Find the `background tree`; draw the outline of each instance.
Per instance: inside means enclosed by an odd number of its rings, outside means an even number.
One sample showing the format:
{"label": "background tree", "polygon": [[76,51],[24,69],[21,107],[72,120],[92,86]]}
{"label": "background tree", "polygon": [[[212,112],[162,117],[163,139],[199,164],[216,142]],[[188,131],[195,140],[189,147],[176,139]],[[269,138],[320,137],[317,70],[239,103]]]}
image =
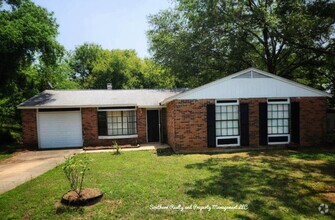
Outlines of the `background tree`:
{"label": "background tree", "polygon": [[13,1],[7,0],[1,0],[0,3],[0,59],[0,85],[13,82],[19,78],[21,79],[23,76],[22,70],[28,67],[38,58],[48,65],[56,64],[57,58],[63,53],[63,48],[56,40],[58,24],[57,25],[52,13],[50,13],[45,9],[36,5],[28,0]]}
{"label": "background tree", "polygon": [[64,49],[56,40],[58,26],[52,14],[45,9],[36,5],[32,2],[28,0],[0,0],[0,98],[0,136],[3,138],[2,134],[5,129],[19,128],[20,117],[19,112],[16,107],[19,103],[45,89],[50,88],[51,83],[56,85],[56,87],[65,88],[59,84],[67,82],[67,75],[63,72],[65,63],[61,61],[64,54]]}
{"label": "background tree", "polygon": [[172,76],[164,69],[159,65],[155,63],[150,59],[140,59],[134,50],[107,50],[96,44],[89,44],[85,43],[85,44],[78,46],[72,54],[70,58],[70,64],[72,71],[71,78],[78,82],[82,88],[91,89],[106,89],[107,83],[113,83],[113,89],[128,89],[151,88],[170,88],[175,86],[174,81],[174,77]]}
{"label": "background tree", "polygon": [[163,11],[148,18],[152,28],[147,32],[150,40],[150,47],[154,60],[170,70],[176,76],[178,85],[192,87],[205,83],[251,66],[269,71],[269,72],[319,88],[323,88],[324,79],[320,67],[325,71],[327,60],[332,58],[335,54],[334,30],[335,14],[335,2],[326,0],[306,1],[297,0],[289,1],[261,0],[245,0],[241,1],[229,0],[176,0],[174,8]]}
{"label": "background tree", "polygon": [[[71,78],[80,83],[81,84],[85,84],[88,76],[92,73],[93,68],[98,59],[102,54],[103,50],[101,46],[97,44],[91,43],[84,43],[83,45],[77,46],[71,56],[70,61],[70,65],[73,71]],[[87,85],[83,85],[84,88]]]}

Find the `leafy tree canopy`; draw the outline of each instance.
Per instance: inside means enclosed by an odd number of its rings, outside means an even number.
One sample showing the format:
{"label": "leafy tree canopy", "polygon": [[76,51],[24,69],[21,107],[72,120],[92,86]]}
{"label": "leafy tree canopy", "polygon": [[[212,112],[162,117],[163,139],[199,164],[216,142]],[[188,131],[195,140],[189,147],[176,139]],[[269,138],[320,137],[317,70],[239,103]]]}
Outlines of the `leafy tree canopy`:
{"label": "leafy tree canopy", "polygon": [[45,9],[36,5],[28,0],[13,1],[7,0],[2,0],[0,6],[0,61],[0,83],[2,84],[7,82],[8,80],[15,79],[21,70],[29,65],[39,57],[47,64],[54,64],[57,58],[63,49],[56,40],[58,24],[57,25],[52,13],[50,13]]}
{"label": "leafy tree canopy", "polygon": [[149,59],[144,59],[139,58],[134,50],[121,50],[117,49],[113,50],[102,49],[101,45],[84,43],[85,44],[78,46],[72,54],[70,61],[70,65],[72,69],[72,78],[82,86],[82,88],[93,89],[106,89],[107,83],[113,83],[113,89],[124,89],[147,88],[151,88],[174,87],[174,82],[173,77],[170,77],[167,71],[162,68]]}
{"label": "leafy tree canopy", "polygon": [[335,18],[335,2],[328,0],[294,0],[288,1],[266,0],[176,0],[173,8],[160,12],[149,17],[151,28],[148,32],[151,50],[154,60],[171,70],[176,77],[178,86],[195,87],[251,66],[266,70],[272,73],[319,88],[325,85],[325,76],[334,74],[329,68],[335,54],[334,26]]}

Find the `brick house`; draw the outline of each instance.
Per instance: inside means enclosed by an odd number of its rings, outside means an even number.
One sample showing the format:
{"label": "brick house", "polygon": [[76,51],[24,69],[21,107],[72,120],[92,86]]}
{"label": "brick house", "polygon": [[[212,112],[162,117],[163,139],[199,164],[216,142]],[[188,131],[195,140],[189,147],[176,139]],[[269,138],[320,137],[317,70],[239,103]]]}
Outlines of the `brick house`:
{"label": "brick house", "polygon": [[294,82],[254,68],[250,68],[191,90],[180,89],[170,90],[166,89],[150,90],[47,90],[36,96],[20,104],[18,108],[22,110],[23,144],[41,149],[107,145],[112,145],[116,140],[118,144],[141,144],[151,142],[161,142],[169,144],[175,152],[214,152],[229,148],[253,148],[271,145],[285,145],[292,144],[302,146],[311,146],[320,144],[326,128],[326,112],[327,106],[326,99],[329,94]]}

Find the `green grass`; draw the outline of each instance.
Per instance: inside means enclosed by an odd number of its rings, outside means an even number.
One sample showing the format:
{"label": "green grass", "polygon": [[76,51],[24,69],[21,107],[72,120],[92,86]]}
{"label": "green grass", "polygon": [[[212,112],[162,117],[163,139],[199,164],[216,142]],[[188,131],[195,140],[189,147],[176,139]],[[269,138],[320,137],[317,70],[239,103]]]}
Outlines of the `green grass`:
{"label": "green grass", "polygon": [[11,154],[0,153],[0,161],[4,160],[11,157]]}
{"label": "green grass", "polygon": [[[203,154],[160,156],[151,151],[141,152],[123,152],[120,156],[107,153],[88,154],[93,160],[85,183],[85,187],[94,187],[99,188],[105,193],[102,201],[95,205],[83,208],[70,208],[59,205],[59,199],[69,188],[60,166],[0,196],[0,219],[120,219],[229,219],[233,218],[240,219],[335,219],[335,203],[328,200],[329,196],[335,195],[334,188],[332,193],[328,192],[330,188],[335,185],[335,152],[291,151],[282,150],[275,151],[207,155]],[[208,205],[233,206],[240,204],[248,204],[248,210],[201,210],[150,210],[151,205],[159,205],[166,206],[179,204],[185,207],[192,205],[204,206]],[[321,202],[329,205],[329,214],[321,215],[317,209]]]}

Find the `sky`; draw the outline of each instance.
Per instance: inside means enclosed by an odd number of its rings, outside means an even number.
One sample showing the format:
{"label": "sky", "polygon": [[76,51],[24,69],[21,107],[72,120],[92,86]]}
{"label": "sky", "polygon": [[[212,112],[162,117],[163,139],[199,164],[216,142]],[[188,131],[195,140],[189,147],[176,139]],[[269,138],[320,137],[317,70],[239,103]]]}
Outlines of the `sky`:
{"label": "sky", "polygon": [[76,46],[86,43],[95,43],[99,44],[105,49],[134,49],[141,58],[149,57],[148,46],[148,40],[145,32],[149,30],[149,26],[147,17],[151,14],[155,14],[162,10],[171,7],[171,0],[33,0],[34,3],[45,8],[50,12],[53,12],[59,26],[58,30],[59,34],[57,38],[60,43],[68,50],[74,50]]}

